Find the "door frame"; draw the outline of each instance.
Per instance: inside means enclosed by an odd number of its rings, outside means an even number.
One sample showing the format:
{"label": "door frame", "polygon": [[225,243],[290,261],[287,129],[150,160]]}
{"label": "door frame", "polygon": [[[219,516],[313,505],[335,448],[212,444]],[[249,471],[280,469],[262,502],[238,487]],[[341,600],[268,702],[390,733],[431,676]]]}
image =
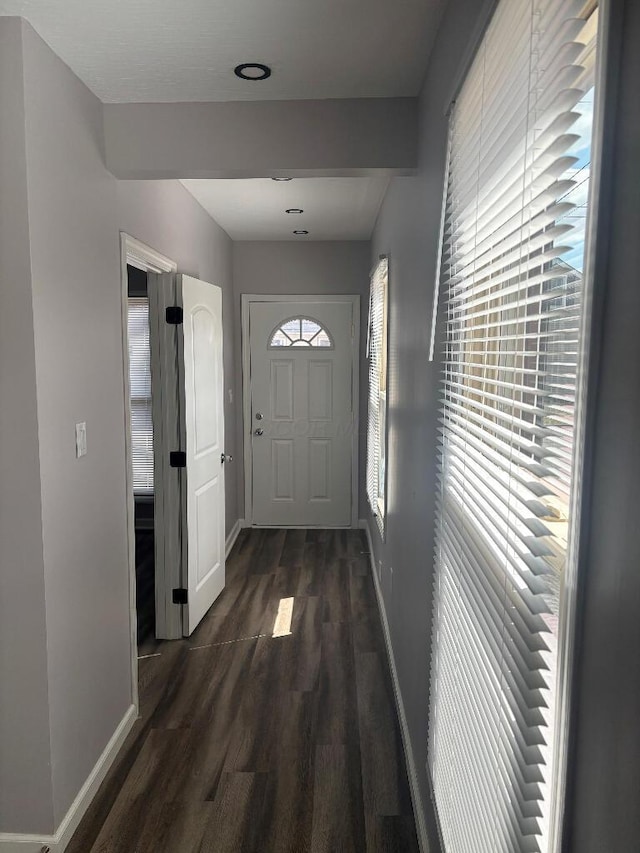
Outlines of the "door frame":
{"label": "door frame", "polygon": [[351,362],[352,372],[352,398],[354,407],[353,416],[352,449],[351,528],[357,528],[359,524],[359,430],[360,400],[359,396],[360,346],[360,295],[337,295],[323,294],[311,295],[283,294],[277,295],[241,294],[242,371],[243,419],[242,423],[243,439],[244,500],[245,513],[244,524],[248,526],[258,526],[253,524],[253,479],[251,429],[250,334],[249,316],[251,304],[255,302],[305,302],[312,303],[323,302],[330,303],[341,302],[352,306],[353,325]]}
{"label": "door frame", "polygon": [[138,685],[138,662],[135,549],[135,508],[133,488],[133,474],[131,428],[131,413],[128,336],[128,283],[127,268],[128,264],[146,272],[177,272],[177,263],[123,231],[120,231],[121,283],[121,317],[124,411],[125,457],[127,542],[129,577],[129,591],[132,704],[139,710]]}

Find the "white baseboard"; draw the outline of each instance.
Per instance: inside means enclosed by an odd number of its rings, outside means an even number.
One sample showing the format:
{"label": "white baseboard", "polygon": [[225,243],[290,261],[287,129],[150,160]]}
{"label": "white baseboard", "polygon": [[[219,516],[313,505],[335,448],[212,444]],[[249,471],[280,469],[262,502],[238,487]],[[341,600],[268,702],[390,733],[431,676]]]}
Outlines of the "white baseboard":
{"label": "white baseboard", "polygon": [[82,818],[87,810],[138,716],[136,705],[130,705],[107,745],[55,833],[51,835],[40,835],[0,833],[0,853],[42,853],[48,849],[51,853],[62,853],[69,843]]}
{"label": "white baseboard", "polygon": [[399,720],[413,808],[419,845],[421,853],[429,853],[429,847],[425,816],[423,811],[414,756],[399,682],[386,611],[376,567],[370,528],[367,519],[360,519],[359,527],[365,531],[370,555],[370,564],[382,625],[388,659],[392,677],[397,712]]}
{"label": "white baseboard", "polygon": [[238,519],[233,526],[229,534],[226,539],[225,548],[225,558],[229,558],[228,557],[234,545],[243,526],[243,519]]}
{"label": "white baseboard", "polygon": [[[370,564],[373,576],[374,576],[374,581],[379,582],[375,561],[375,557],[370,528],[367,519],[359,519],[359,528],[364,530],[366,536],[370,559]],[[379,606],[381,603],[381,599],[378,600]],[[382,613],[382,606],[381,611]]]}

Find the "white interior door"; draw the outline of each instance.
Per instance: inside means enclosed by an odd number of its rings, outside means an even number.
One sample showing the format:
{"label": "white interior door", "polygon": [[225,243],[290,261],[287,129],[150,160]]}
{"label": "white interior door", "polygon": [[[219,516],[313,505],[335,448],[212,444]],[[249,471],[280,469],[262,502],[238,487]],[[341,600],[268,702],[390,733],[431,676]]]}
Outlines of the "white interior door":
{"label": "white interior door", "polygon": [[155,482],[154,520],[155,527],[156,631],[158,638],[172,639],[191,634],[222,590],[225,583],[225,499],[222,298],[220,288],[185,275],[169,273],[149,275]]}
{"label": "white interior door", "polygon": [[183,611],[183,627],[185,635],[190,635],[225,586],[225,518],[224,419],[222,296],[220,288],[182,274],[180,278],[182,295],[183,321],[184,397],[184,427],[186,458],[186,512],[188,536],[185,585],[188,599]]}
{"label": "white interior door", "polygon": [[353,452],[357,402],[353,398],[354,339],[355,333],[354,301],[252,301],[249,308],[252,492],[253,523],[257,525],[301,526],[347,526],[351,524]]}

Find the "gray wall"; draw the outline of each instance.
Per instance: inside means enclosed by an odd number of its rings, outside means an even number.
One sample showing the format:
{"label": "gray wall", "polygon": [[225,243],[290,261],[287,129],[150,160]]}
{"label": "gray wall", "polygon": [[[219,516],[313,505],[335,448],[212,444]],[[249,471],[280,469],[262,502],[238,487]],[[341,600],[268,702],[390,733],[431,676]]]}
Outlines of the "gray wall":
{"label": "gray wall", "polygon": [[[255,242],[237,242],[233,244],[233,267],[236,314],[240,318],[240,294],[280,294],[303,295],[328,294],[355,294],[361,297],[360,417],[359,453],[360,493],[364,482],[364,468],[366,433],[366,367],[364,355],[368,306],[370,260],[370,245],[368,241],[338,242],[309,241],[297,243],[292,241],[284,242],[259,241]],[[241,336],[238,329],[235,361],[238,366],[236,381],[238,408],[237,449],[238,501],[240,517],[244,516],[244,474],[242,458],[243,446]]]}
{"label": "gray wall", "polygon": [[[234,388],[230,240],[176,181],[121,186],[105,167],[102,140],[102,106],[24,21],[0,17],[0,180],[0,393],[1,465],[0,496],[0,832],[51,833],[58,826],[131,703],[126,505],[119,229],[126,230],[176,260],[182,269],[223,285],[227,320],[226,379]],[[87,422],[88,455],[75,459],[74,424]],[[237,517],[235,481],[231,476],[227,498],[229,528]],[[236,431],[231,408],[226,426],[232,439]]]}
{"label": "gray wall", "polygon": [[414,98],[325,99],[324,100],[187,103],[105,104],[105,137],[108,168],[119,178],[171,178],[262,177],[276,175],[364,174],[379,170],[402,174],[410,173],[416,167],[416,137],[417,103]]}
{"label": "gray wall", "polygon": [[44,574],[36,380],[27,198],[24,93],[22,70],[22,22],[16,18],[0,19],[0,242],[0,674],[0,830],[27,826],[37,832],[49,832],[53,825],[53,804],[51,791]]}
{"label": "gray wall", "polygon": [[[61,62],[27,24],[23,31],[27,171],[43,529],[52,775],[55,824],[60,822],[131,701],[126,514],[122,353],[120,338],[120,297],[117,286],[119,255],[115,207],[115,181],[103,165],[101,104]],[[87,422],[88,455],[79,461],[75,457],[74,423]]]}
{"label": "gray wall", "polygon": [[[225,381],[225,450],[239,460],[242,451],[237,442],[236,409],[235,400],[236,374],[234,361],[237,318],[234,305],[232,279],[232,242],[227,235],[203,209],[178,181],[117,181],[118,215],[118,228],[169,257],[178,264],[179,271],[220,286],[223,294],[224,371]],[[226,472],[226,533],[228,534],[239,516],[237,489],[237,479],[232,470]],[[234,400],[230,401],[228,389],[234,392]]]}
{"label": "gray wall", "polygon": [[473,42],[488,11],[484,0],[450,0],[438,31],[420,99],[419,170],[417,176],[393,178],[386,196],[372,238],[372,262],[381,252],[390,254],[389,298],[390,304],[388,502],[386,541],[382,543],[376,521],[366,509],[390,632],[424,813],[433,845],[437,849],[426,766],[428,713],[435,503],[439,365],[428,361],[433,294],[437,259],[447,141],[447,107],[462,73]]}

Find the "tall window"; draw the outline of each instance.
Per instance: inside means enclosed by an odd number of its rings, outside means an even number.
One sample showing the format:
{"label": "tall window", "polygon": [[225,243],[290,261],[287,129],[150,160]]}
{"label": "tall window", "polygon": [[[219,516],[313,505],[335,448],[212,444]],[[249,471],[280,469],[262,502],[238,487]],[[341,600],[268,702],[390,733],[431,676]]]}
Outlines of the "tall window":
{"label": "tall window", "polygon": [[384,535],[386,510],[386,436],[387,390],[388,288],[388,258],[383,256],[379,260],[371,278],[368,339],[369,381],[369,400],[367,446],[367,492],[372,512],[376,518],[381,534]]}
{"label": "tall window", "polygon": [[597,3],[580,0],[501,0],[452,111],[440,286],[445,320],[444,367],[441,394],[441,444],[436,544],[429,750],[429,766],[445,853],[550,853],[558,848],[553,819],[564,774],[561,743],[564,701],[561,673],[570,627],[567,623],[573,580],[576,499],[580,490],[583,363],[588,334],[586,322],[589,288],[583,274],[589,193],[598,15]]}
{"label": "tall window", "polygon": [[153,494],[154,481],[153,436],[151,398],[150,351],[149,336],[149,303],[147,297],[128,297],[128,333],[130,376],[133,485],[135,495]]}

